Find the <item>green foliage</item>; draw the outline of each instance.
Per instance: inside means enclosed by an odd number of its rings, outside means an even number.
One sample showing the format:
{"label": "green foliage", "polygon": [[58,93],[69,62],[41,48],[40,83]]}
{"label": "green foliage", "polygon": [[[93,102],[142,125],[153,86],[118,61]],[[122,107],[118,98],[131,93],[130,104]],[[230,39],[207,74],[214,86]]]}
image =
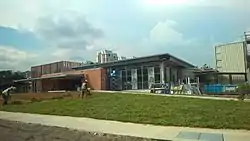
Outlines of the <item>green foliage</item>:
{"label": "green foliage", "polygon": [[250,93],[250,84],[246,83],[242,84],[239,84],[237,88],[237,91],[240,93]]}
{"label": "green foliage", "polygon": [[13,82],[14,80],[25,79],[26,77],[26,72],[19,72],[21,71],[14,72],[10,70],[5,70],[7,71],[0,71],[0,90],[6,89],[7,88],[11,86],[12,84],[13,86]]}

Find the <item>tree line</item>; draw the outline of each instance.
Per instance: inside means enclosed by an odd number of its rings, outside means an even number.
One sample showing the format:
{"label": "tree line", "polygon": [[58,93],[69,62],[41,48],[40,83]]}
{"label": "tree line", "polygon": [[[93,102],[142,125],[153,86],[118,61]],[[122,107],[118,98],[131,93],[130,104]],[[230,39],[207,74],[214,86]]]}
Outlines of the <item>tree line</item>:
{"label": "tree line", "polygon": [[27,77],[27,72],[16,71],[8,70],[3,70],[5,71],[0,71],[0,90],[6,89],[6,88],[11,86],[12,84],[13,86],[13,81],[15,80],[26,79]]}

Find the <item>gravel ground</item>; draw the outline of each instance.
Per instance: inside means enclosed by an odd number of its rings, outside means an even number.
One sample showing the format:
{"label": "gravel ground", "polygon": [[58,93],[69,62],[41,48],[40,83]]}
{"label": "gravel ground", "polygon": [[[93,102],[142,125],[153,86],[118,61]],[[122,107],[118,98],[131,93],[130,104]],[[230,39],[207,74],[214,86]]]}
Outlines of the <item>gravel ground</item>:
{"label": "gravel ground", "polygon": [[4,120],[0,120],[0,140],[3,141],[156,141],[158,140],[146,139],[138,138],[134,137],[122,136],[115,135],[101,134],[93,133],[82,131],[72,130],[65,128],[54,127],[38,125],[39,124],[30,124],[18,122],[8,121]]}

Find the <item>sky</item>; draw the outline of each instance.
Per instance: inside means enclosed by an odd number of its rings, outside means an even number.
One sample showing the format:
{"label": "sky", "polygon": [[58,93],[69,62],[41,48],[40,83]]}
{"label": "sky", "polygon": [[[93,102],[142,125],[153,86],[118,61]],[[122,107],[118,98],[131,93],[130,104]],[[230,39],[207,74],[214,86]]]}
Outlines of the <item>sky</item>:
{"label": "sky", "polygon": [[149,55],[165,53],[169,53],[179,58],[198,66],[206,64],[214,67],[214,45],[242,40],[244,32],[250,29],[250,13],[250,0],[143,0],[58,0],[0,0],[0,70],[12,69],[13,70],[29,70],[31,66],[57,61],[65,60],[78,61],[82,62],[88,60],[95,61],[97,51],[108,49],[118,53],[119,55],[128,57]]}

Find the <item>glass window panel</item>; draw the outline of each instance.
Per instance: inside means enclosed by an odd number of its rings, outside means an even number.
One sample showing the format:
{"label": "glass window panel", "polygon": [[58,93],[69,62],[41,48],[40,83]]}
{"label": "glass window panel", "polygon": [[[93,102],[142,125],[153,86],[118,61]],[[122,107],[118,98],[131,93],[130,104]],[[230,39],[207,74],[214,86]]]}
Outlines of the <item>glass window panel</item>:
{"label": "glass window panel", "polygon": [[156,74],[160,74],[160,68],[161,67],[157,66],[155,67],[154,68],[154,73]]}
{"label": "glass window panel", "polygon": [[144,81],[143,84],[143,89],[148,89],[149,88],[148,83],[148,81]]}
{"label": "glass window panel", "polygon": [[127,75],[130,76],[131,76],[131,70],[129,70],[131,69],[127,70]]}
{"label": "glass window panel", "polygon": [[155,83],[160,83],[160,74],[155,74]]}
{"label": "glass window panel", "polygon": [[142,82],[138,82],[138,89],[142,89]]}

